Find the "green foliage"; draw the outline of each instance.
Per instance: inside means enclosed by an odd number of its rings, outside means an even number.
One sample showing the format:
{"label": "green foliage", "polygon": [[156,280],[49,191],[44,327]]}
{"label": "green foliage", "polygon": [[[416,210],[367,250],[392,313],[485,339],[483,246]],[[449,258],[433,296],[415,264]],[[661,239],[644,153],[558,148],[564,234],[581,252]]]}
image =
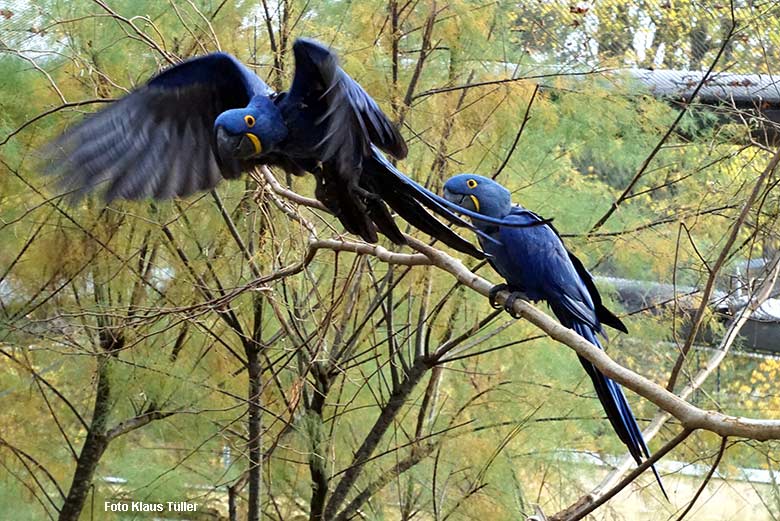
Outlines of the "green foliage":
{"label": "green foliage", "polygon": [[[337,483],[405,370],[390,346],[411,362],[421,345],[432,349],[475,327],[490,312],[483,298],[461,288],[439,311],[433,309],[452,287],[453,279],[439,270],[388,265],[348,253],[319,252],[305,271],[246,290],[255,276],[298,264],[306,250],[309,230],[280,210],[268,192],[256,191],[255,181],[223,183],[218,192],[250,253],[240,251],[211,195],[164,203],[117,203],[106,209],[92,198],[70,207],[56,200],[53,181],[41,175],[35,152],[60,130],[101,105],[55,110],[63,103],[52,82],[68,102],[119,97],[168,63],[156,47],[181,58],[220,47],[253,64],[269,83],[290,80],[291,57],[286,53],[277,72],[262,9],[241,2],[218,2],[111,1],[112,17],[92,2],[38,2],[38,11],[21,10],[8,20],[14,31],[0,50],[0,139],[25,126],[0,148],[0,277],[14,292],[9,298],[0,288],[0,425],[0,513],[13,508],[15,519],[41,519],[47,507],[29,471],[9,447],[34,455],[66,492],[86,430],[79,417],[88,423],[95,398],[102,331],[121,331],[124,347],[110,356],[110,427],[152,411],[174,413],[113,440],[97,468],[95,502],[123,497],[154,501],[193,498],[223,510],[224,486],[240,479],[247,467],[245,335],[238,335],[225,318],[232,312],[245,333],[258,329],[264,342],[262,383],[265,508],[284,519],[308,518],[312,460]],[[402,116],[411,154],[399,167],[437,189],[446,177],[462,170],[491,174],[504,165],[498,179],[513,191],[515,201],[554,220],[572,250],[597,274],[701,287],[745,196],[768,159],[767,153],[735,145],[745,128],[712,126],[713,114],[693,107],[613,216],[591,235],[591,228],[627,186],[676,116],[676,109],[606,75],[545,79],[516,147],[514,142],[535,89],[531,80],[491,83],[509,77],[533,76],[574,56],[564,44],[582,15],[561,11],[562,2],[490,4],[461,0],[442,5],[409,108],[403,105],[424,41],[429,4],[420,2],[400,16],[398,74],[394,81],[388,2],[287,2],[290,38],[304,34],[333,44],[347,69],[396,120]],[[404,509],[454,518],[517,519],[541,502],[548,511],[566,506],[601,478],[604,470],[573,460],[573,453],[594,452],[607,457],[623,455],[575,355],[521,320],[478,342],[481,334],[503,328],[503,316],[468,338],[475,343],[459,355],[524,342],[446,364],[431,388],[432,402],[421,416],[430,373],[412,390],[351,493],[361,490],[430,442],[438,445],[421,462],[386,484],[365,507],[369,519],[397,519]],[[676,357],[684,315],[666,310],[627,317],[631,336],[613,335],[607,349],[612,358],[658,382],[665,382]],[[776,417],[777,400],[771,386],[777,367],[736,356],[723,363],[718,383],[709,382],[692,400],[705,407],[760,417]],[[598,2],[599,64],[641,63],[619,31],[637,27],[641,12],[618,10],[617,2]],[[779,204],[771,193],[741,235],[728,267],[778,240],[768,231],[751,243],[755,229],[770,230]],[[659,13],[663,22],[656,45],[669,41],[674,32],[692,33],[695,7],[677,6]],[[735,449],[728,464],[765,466],[777,456],[770,445],[765,454],[746,446]],[[333,217],[299,209],[324,238],[343,232]],[[334,379],[320,417],[308,408],[320,389],[323,366]],[[633,409],[643,421],[656,413],[653,405],[629,394]],[[315,191],[311,178],[292,179],[292,188],[308,197]],[[679,457],[693,459],[713,441],[705,436]],[[327,365],[351,338],[351,356],[335,368]],[[386,285],[391,269],[393,325],[387,323]],[[668,52],[664,64],[681,67],[692,60]],[[753,18],[746,7],[737,16],[762,28],[768,17]],[[609,307],[620,310],[615,293],[599,282]],[[699,352],[686,368],[690,373],[704,366],[707,355]],[[486,85],[435,93],[429,91],[472,82]],[[714,316],[707,317],[712,337],[723,333]],[[706,63],[718,47],[714,40],[699,59]],[[121,487],[105,485],[109,475],[128,480]],[[271,20],[278,44],[281,10]],[[31,22],[48,30],[22,36]],[[712,36],[722,29],[714,20],[705,30]],[[49,109],[52,113],[25,127],[27,121]],[[495,282],[499,278],[486,267],[479,273]],[[760,71],[768,65],[756,57],[750,64]],[[219,297],[245,288],[228,303]],[[59,503],[55,486],[43,488]]]}

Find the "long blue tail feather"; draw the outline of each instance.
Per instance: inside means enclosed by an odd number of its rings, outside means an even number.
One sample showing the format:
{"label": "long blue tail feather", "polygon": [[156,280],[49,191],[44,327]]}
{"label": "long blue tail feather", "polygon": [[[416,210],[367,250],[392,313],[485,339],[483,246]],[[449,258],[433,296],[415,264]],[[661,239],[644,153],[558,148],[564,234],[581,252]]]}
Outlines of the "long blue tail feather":
{"label": "long blue tail feather", "polygon": [[512,222],[487,216],[464,208],[430,191],[401,172],[378,150],[372,146],[374,158],[417,194],[421,203],[454,224],[470,229],[481,237],[493,243],[498,243],[496,240],[463,219],[458,214],[466,215],[471,219],[494,225],[521,228],[543,225],[550,223],[552,219],[529,223]]}
{"label": "long blue tail feather", "polygon": [[[650,457],[650,452],[630,406],[619,384],[604,375],[589,361],[580,356],[580,361],[593,382],[598,397],[613,428],[620,439],[625,444],[636,463],[641,464],[643,459]],[[590,326],[570,317],[566,320],[559,316],[559,320],[573,329],[584,338],[601,349],[601,345],[593,330]],[[653,464],[651,468],[665,498],[669,499],[657,470]],[[556,315],[564,313],[560,310]]]}
{"label": "long blue tail feather", "polygon": [[470,210],[439,196],[423,187],[418,185],[420,191],[431,197],[443,206],[456,212],[467,216],[472,219],[486,223],[513,228],[525,228],[546,225],[551,223],[555,219],[542,219],[538,221],[527,223],[523,223],[508,221],[501,219],[491,217]]}

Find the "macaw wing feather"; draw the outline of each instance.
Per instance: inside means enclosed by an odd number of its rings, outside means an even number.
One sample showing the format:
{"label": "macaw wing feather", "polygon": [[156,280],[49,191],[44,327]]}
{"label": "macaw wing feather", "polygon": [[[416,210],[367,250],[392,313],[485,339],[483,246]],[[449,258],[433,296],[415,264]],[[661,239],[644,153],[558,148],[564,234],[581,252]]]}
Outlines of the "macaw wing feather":
{"label": "macaw wing feather", "polygon": [[[484,223],[513,228],[525,228],[551,224],[554,218],[543,218],[529,211],[527,212],[535,217],[522,221],[491,217],[465,208],[420,186],[420,190],[426,193],[427,196],[434,200],[441,206],[454,212]],[[465,226],[471,228],[471,224]]]}
{"label": "macaw wing feather", "polygon": [[363,158],[371,154],[371,143],[399,159],[406,157],[408,151],[404,140],[393,124],[361,86],[341,69],[336,55],[318,42],[300,37],[293,45],[296,66],[289,96],[305,100],[310,103],[325,102],[325,112],[320,119],[321,123],[327,125],[325,135],[321,143],[324,161],[335,158],[340,171],[349,172],[360,166]]}
{"label": "macaw wing feather", "polygon": [[[609,326],[624,333],[628,333],[627,327],[617,316],[604,306],[602,299],[590,273],[579,259],[570,251],[566,248],[558,231],[552,224],[530,210],[522,209],[521,213],[524,217],[521,219],[514,218],[509,220],[514,221],[520,224],[536,222],[540,224],[546,224],[555,234],[563,246],[567,254],[569,259],[592,301],[596,316],[599,323]],[[569,303],[572,312],[575,312],[584,320],[587,316],[585,309],[578,303],[582,301],[578,299],[572,299]],[[564,259],[559,259],[559,263],[565,263]],[[589,322],[593,319],[584,321]],[[512,215],[517,215],[517,212]]]}
{"label": "macaw wing feather", "polygon": [[[506,252],[505,257],[510,260],[503,273],[510,283],[518,283],[531,289],[531,293],[565,309],[568,313],[597,330],[601,330],[588,289],[572,263],[562,241],[553,228],[547,225],[528,227],[532,223],[540,223],[544,220],[536,214],[521,207],[513,207],[510,213],[503,218],[509,224],[527,225],[525,228],[503,226],[499,228],[498,238]],[[522,281],[513,280],[512,276],[526,279]]]}
{"label": "macaw wing feather", "polygon": [[[416,228],[457,250],[477,258],[484,258],[484,253],[475,246],[448,227],[425,209],[427,207],[439,213],[426,198],[421,196],[417,189],[418,185],[399,171],[378,151],[374,148],[374,155],[364,163],[364,174],[361,179],[361,186],[376,194],[406,221]],[[450,216],[444,215],[448,220],[460,220],[459,216],[450,212]],[[380,230],[386,235],[390,235],[380,224]]]}
{"label": "macaw wing feather", "polygon": [[60,175],[60,185],[76,199],[97,188],[102,188],[105,200],[154,198],[161,199],[186,195],[213,187],[224,177],[235,178],[249,165],[239,161],[223,162],[218,158],[213,128],[215,118],[225,110],[246,106],[254,95],[271,93],[269,87],[231,55],[216,53],[189,60],[165,70],[146,84],[105,109],[93,114],[51,143],[45,151],[48,161],[47,172]]}
{"label": "macaw wing feather", "polygon": [[[569,258],[577,273],[586,287],[595,307],[595,312],[598,319],[601,324],[609,326],[624,333],[628,333],[628,330],[624,323],[612,312],[604,306],[602,299],[590,273],[585,267],[578,257],[566,248]],[[551,228],[562,242],[562,237],[554,225],[548,223],[550,230]]]}
{"label": "macaw wing feather", "polygon": [[[415,201],[415,212],[418,218],[414,221],[409,220],[409,216],[400,208],[390,204],[402,217],[418,228],[421,220],[436,221],[430,225],[438,231],[434,233],[423,230],[459,251],[466,253],[477,258],[482,258],[484,254],[453,231],[448,229],[433,216],[423,216],[428,213],[418,205],[422,205],[453,224],[470,229],[483,238],[491,242],[495,240],[458,215],[447,206],[442,204],[442,201],[449,203],[446,199],[440,197],[425,188],[401,172],[379,151],[374,146],[371,158],[378,164],[378,168],[369,169],[368,175],[382,179],[372,179],[372,185],[382,184],[386,188],[380,195],[389,202],[389,198],[397,199],[401,197],[407,200]],[[371,161],[367,165],[373,165]],[[407,206],[411,208],[411,202]]]}
{"label": "macaw wing feather", "polygon": [[591,275],[578,258],[574,254],[567,250],[570,259],[580,277],[587,288],[592,300],[594,304],[596,315],[601,324],[607,325],[624,333],[628,333],[628,329],[625,325],[615,314],[605,307]]}

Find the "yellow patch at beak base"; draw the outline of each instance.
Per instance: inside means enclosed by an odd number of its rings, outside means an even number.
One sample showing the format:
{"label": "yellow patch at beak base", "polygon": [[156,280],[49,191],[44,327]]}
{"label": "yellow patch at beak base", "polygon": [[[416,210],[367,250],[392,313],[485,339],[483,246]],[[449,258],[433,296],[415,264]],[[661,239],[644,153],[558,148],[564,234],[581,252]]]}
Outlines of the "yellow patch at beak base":
{"label": "yellow patch at beak base", "polygon": [[262,150],[262,146],[260,141],[258,137],[251,133],[246,133],[245,136],[249,138],[249,139],[252,143],[255,149],[255,154],[260,154]]}
{"label": "yellow patch at beak base", "polygon": [[469,196],[473,203],[477,212],[481,211],[480,210],[480,206],[478,198],[474,195],[469,194]]}

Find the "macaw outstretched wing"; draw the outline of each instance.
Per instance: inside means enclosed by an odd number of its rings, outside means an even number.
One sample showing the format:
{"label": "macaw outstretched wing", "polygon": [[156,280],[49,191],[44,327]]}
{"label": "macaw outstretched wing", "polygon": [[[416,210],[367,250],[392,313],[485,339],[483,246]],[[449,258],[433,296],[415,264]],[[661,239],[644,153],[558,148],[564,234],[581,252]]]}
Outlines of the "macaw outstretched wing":
{"label": "macaw outstretched wing", "polygon": [[326,110],[320,122],[328,126],[321,143],[324,161],[335,158],[340,171],[349,172],[362,165],[362,160],[371,155],[371,143],[399,160],[406,157],[408,150],[405,142],[395,126],[362,87],[339,66],[337,55],[317,41],[299,37],[292,46],[295,59],[295,71],[292,83],[287,95],[295,99],[308,100],[326,103]]}
{"label": "macaw outstretched wing", "polygon": [[139,199],[150,197],[160,199],[181,196],[212,188],[223,178],[236,178],[247,165],[240,161],[223,161],[218,157],[213,128],[216,117],[226,110],[246,106],[256,94],[272,94],[271,89],[250,70],[229,54],[213,53],[183,62],[164,71],[139,88],[65,132],[44,151],[48,161],[46,169],[49,173],[59,175],[61,186],[77,199],[96,188],[101,188],[107,202],[116,198]]}

